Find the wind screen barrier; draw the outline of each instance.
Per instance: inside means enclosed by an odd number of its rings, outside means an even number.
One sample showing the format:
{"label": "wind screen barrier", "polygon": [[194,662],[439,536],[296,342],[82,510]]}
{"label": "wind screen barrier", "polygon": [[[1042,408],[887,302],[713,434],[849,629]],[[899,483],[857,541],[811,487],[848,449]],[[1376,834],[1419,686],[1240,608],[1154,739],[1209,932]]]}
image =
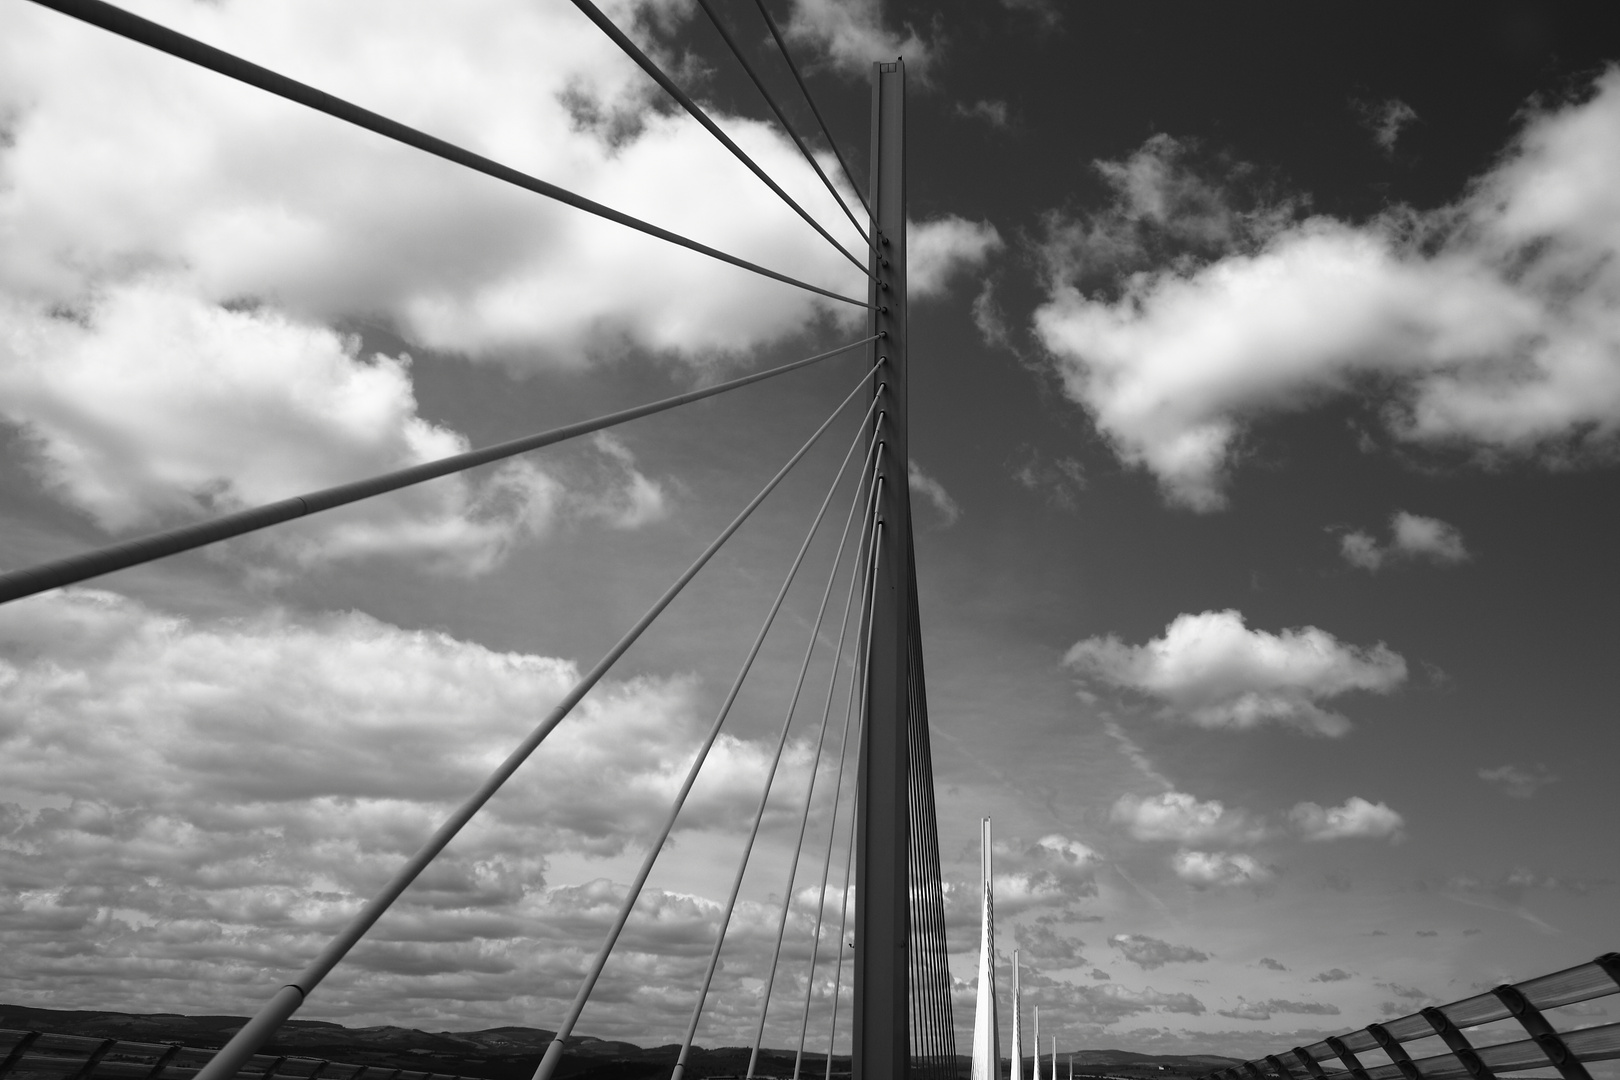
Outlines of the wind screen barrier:
{"label": "wind screen barrier", "polygon": [[[1598,1080],[1618,1073],[1611,1065],[1594,1076],[1587,1064],[1620,1060],[1620,1023],[1579,1026],[1584,1010],[1557,1012],[1620,993],[1620,953],[1610,952],[1588,963],[1514,984],[1504,984],[1482,994],[1330,1038],[1314,1044],[1206,1074],[1201,1080],[1314,1080],[1345,1078],[1356,1080],[1490,1080],[1500,1074],[1540,1072],[1567,1080]],[[1502,1042],[1494,1031],[1474,1030],[1508,1021],[1516,1037]],[[1560,1028],[1554,1020],[1574,1020]],[[1363,1061],[1364,1054],[1383,1061]]]}
{"label": "wind screen barrier", "polygon": [[[17,1030],[0,1029],[0,1080],[190,1080],[198,1074],[217,1049]],[[240,1074],[253,1080],[469,1080],[458,1074],[403,1069],[390,1066],[341,1063],[309,1057],[259,1054],[246,1061]]]}

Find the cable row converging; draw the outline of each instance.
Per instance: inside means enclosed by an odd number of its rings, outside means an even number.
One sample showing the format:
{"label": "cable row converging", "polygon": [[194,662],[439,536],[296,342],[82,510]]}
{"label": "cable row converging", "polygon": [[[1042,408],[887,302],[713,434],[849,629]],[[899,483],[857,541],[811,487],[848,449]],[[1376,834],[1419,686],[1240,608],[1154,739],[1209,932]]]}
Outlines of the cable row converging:
{"label": "cable row converging", "polygon": [[760,265],[650,223],[359,106],[99,0],[31,0],[37,4],[64,13],[108,31],[475,171],[635,230],[751,272],[854,306],[869,308],[868,302],[823,288]]}

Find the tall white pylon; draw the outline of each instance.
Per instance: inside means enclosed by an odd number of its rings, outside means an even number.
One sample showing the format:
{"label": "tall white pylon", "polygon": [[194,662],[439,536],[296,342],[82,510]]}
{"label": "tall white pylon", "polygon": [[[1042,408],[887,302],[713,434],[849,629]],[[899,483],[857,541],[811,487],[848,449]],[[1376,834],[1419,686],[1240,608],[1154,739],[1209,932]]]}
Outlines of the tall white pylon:
{"label": "tall white pylon", "polygon": [[1051,1038],[1051,1067],[1050,1080],[1058,1080],[1057,1069],[1057,1059],[1056,1038],[1054,1034]]}
{"label": "tall white pylon", "polygon": [[990,836],[990,817],[984,817],[981,822],[982,923],[973,1049],[971,1061],[970,1080],[1000,1080],[999,1027],[996,997],[992,854]]}
{"label": "tall white pylon", "polygon": [[1032,1041],[1032,1064],[1033,1080],[1042,1080],[1039,1045],[1039,1006],[1035,1006],[1033,1010]]}
{"label": "tall white pylon", "polygon": [[1012,1015],[1010,1065],[1010,1080],[1023,1080],[1022,1059],[1020,961],[1018,949],[1013,951]]}

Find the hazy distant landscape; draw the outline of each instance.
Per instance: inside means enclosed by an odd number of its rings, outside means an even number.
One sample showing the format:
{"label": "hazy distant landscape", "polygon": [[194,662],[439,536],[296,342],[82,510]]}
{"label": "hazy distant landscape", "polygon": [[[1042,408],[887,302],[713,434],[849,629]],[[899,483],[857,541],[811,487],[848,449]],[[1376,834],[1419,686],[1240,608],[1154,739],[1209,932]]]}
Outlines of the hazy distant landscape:
{"label": "hazy distant landscape", "polygon": [[[420,1070],[499,1080],[529,1080],[553,1031],[524,1027],[500,1027],[475,1031],[430,1032],[393,1026],[349,1028],[332,1022],[295,1020],[287,1022],[265,1052],[353,1064]],[[0,1029],[219,1048],[247,1019],[239,1016],[216,1015],[142,1014],[104,1011],[65,1011],[0,1004]],[[673,1044],[645,1048],[632,1043],[580,1036],[571,1038],[557,1076],[587,1080],[633,1080],[667,1075],[679,1049]],[[1110,1049],[1073,1050],[1076,1075],[1136,1077],[1203,1074],[1213,1066],[1236,1063],[1236,1059],[1212,1055],[1157,1056]],[[745,1074],[749,1052],[747,1047],[694,1048],[686,1072],[692,1080]],[[794,1051],[762,1050],[759,1075],[791,1076]],[[806,1053],[803,1073],[807,1078],[825,1075],[825,1056]],[[833,1075],[849,1074],[849,1058],[834,1056]],[[27,1068],[14,1071],[15,1080],[27,1080]],[[1069,1051],[1059,1051],[1065,1070]],[[968,1058],[960,1058],[965,1074]]]}

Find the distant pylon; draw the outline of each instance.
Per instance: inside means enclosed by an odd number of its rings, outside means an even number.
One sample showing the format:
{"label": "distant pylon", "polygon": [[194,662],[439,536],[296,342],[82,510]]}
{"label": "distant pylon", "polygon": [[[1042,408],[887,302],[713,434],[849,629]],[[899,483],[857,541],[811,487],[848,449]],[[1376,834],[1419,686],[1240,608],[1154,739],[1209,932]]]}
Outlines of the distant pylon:
{"label": "distant pylon", "polygon": [[1012,1011],[1010,1080],[1023,1080],[1022,1059],[1021,1016],[1020,960],[1018,950],[1013,951]]}
{"label": "distant pylon", "polygon": [[983,817],[981,824],[982,922],[976,1011],[970,1080],[1000,1080],[999,1028],[996,998],[994,923],[993,902],[993,873],[989,817]]}
{"label": "distant pylon", "polygon": [[1039,1047],[1039,1006],[1035,1006],[1033,1010],[1032,1037],[1032,1064],[1033,1080],[1042,1080],[1042,1074]]}
{"label": "distant pylon", "polygon": [[1051,1038],[1051,1067],[1050,1080],[1058,1080],[1057,1071],[1057,1059],[1056,1038],[1054,1034]]}

